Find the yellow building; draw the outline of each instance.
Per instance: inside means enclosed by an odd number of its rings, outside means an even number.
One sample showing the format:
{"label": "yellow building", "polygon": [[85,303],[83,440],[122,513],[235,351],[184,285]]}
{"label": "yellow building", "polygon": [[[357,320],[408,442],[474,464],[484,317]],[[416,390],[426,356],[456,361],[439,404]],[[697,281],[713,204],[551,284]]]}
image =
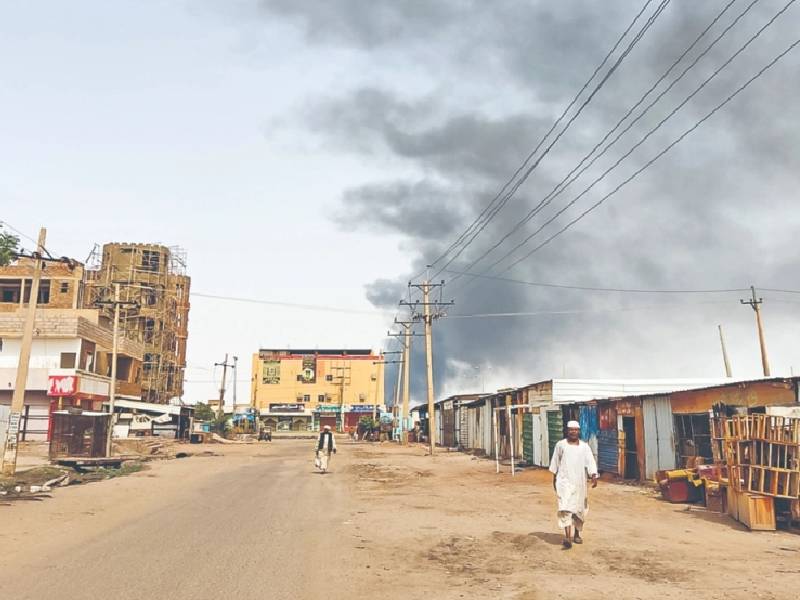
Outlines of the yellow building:
{"label": "yellow building", "polygon": [[382,361],[382,357],[367,349],[352,350],[340,349],[310,350],[263,349],[253,355],[253,374],[251,388],[251,405],[259,411],[262,420],[274,430],[316,431],[329,424],[335,431],[353,431],[361,417],[384,411],[384,365],[374,363]]}

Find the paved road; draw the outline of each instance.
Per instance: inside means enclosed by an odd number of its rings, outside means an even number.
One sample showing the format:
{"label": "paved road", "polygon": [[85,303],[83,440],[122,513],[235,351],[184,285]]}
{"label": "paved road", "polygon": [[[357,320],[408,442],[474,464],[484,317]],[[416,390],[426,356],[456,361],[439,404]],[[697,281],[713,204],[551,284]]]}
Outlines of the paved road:
{"label": "paved road", "polygon": [[[352,533],[346,524],[351,506],[343,452],[332,462],[333,472],[324,476],[313,473],[311,441],[282,441],[257,450],[225,447],[226,457],[198,457],[158,464],[151,470],[123,479],[58,491],[56,498],[31,506],[15,506],[0,513],[1,571],[0,598],[133,599],[167,598],[172,599],[294,599],[325,598],[331,588],[348,593],[348,550]],[[30,539],[34,529],[39,539]]]}

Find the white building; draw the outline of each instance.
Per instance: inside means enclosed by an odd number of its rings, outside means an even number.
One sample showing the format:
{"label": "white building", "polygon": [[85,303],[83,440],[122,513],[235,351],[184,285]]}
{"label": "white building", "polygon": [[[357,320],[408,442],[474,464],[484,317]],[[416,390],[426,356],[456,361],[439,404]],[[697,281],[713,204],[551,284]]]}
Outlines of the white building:
{"label": "white building", "polygon": [[[91,410],[102,410],[102,403],[109,398],[112,333],[108,323],[101,323],[98,311],[75,309],[46,309],[37,311],[20,431],[20,441],[32,441],[48,439],[51,412],[57,409],[75,406]],[[27,310],[0,312],[0,420],[7,414],[15,388],[23,327]],[[116,392],[123,398],[138,400],[141,395],[141,366],[143,348],[140,343],[122,338],[118,344],[117,377]],[[6,425],[0,422],[0,437],[5,436]]]}

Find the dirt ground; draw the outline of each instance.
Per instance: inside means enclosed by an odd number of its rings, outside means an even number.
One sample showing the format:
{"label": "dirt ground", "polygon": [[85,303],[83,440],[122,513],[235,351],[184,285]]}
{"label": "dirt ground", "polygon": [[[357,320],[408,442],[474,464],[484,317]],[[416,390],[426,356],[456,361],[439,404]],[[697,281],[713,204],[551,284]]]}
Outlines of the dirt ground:
{"label": "dirt ground", "polygon": [[57,490],[53,498],[41,503],[0,507],[0,572],[18,574],[0,581],[0,597],[29,598],[51,597],[56,589],[60,598],[209,598],[339,599],[361,597],[396,599],[414,597],[532,600],[581,597],[628,599],[682,598],[723,599],[797,599],[800,586],[800,534],[751,532],[725,516],[707,513],[703,508],[668,504],[641,487],[604,483],[592,492],[584,544],[567,551],[561,549],[550,476],[544,470],[527,470],[512,479],[508,471],[497,476],[493,462],[447,451],[428,458],[420,447],[342,443],[329,475],[314,474],[309,441],[284,441],[244,446],[212,446],[216,456],[154,462],[147,471],[100,483]]}

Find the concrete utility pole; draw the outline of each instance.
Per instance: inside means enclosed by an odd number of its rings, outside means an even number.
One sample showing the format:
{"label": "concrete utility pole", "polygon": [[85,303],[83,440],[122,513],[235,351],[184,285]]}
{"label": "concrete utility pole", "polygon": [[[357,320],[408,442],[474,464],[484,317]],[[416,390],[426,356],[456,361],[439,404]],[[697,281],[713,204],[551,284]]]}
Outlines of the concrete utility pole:
{"label": "concrete utility pole", "polygon": [[114,283],[114,301],[97,301],[95,304],[99,306],[106,305],[113,305],[114,309],[111,370],[109,388],[109,409],[110,417],[106,442],[106,456],[112,456],[112,439],[114,419],[117,373],[117,358],[120,310],[122,306],[129,307],[138,307],[138,303],[134,302],[124,302],[120,300],[120,283]]}
{"label": "concrete utility pole", "polygon": [[[46,228],[40,228],[34,262],[34,268],[31,285],[28,310],[25,321],[18,365],[7,430],[7,435],[2,460],[2,475],[11,476],[15,475],[18,449],[18,438],[21,418],[24,407],[24,400],[31,353],[39,288],[43,263],[42,257],[45,251],[46,235]],[[25,280],[21,281],[21,297],[24,302]]]}
{"label": "concrete utility pole", "polygon": [[767,355],[762,321],[761,316],[760,306],[763,302],[763,298],[757,298],[754,286],[751,286],[752,296],[750,300],[740,300],[740,304],[746,304],[751,306],[755,313],[756,317],[761,354],[763,371],[765,377],[770,377],[770,369]]}
{"label": "concrete utility pole", "polygon": [[228,353],[225,354],[225,359],[223,363],[215,363],[214,366],[223,366],[223,372],[219,396],[219,402],[218,417],[224,415],[224,403],[226,383],[227,369],[234,366],[228,363]]}
{"label": "concrete utility pole", "polygon": [[[393,424],[396,423],[399,398],[400,394],[399,389],[401,381],[401,367],[398,367],[398,373],[396,385],[394,393],[394,400],[392,408]],[[376,376],[375,396],[373,402],[373,420],[376,420],[377,410],[377,393],[379,383]],[[389,361],[384,360],[373,362],[373,365],[377,365],[396,364],[401,365],[403,361],[399,360]],[[388,354],[398,354],[402,353],[398,351],[394,352],[381,352],[381,358]]]}
{"label": "concrete utility pole", "polygon": [[410,371],[412,343],[413,335],[410,326],[405,328],[404,337],[403,360],[402,366],[403,370],[402,401],[401,418],[401,441],[403,445],[408,445],[409,417],[410,387]]}
{"label": "concrete utility pole", "polygon": [[235,411],[237,402],[237,390],[238,368],[238,356],[233,356],[233,403],[234,415]]}
{"label": "concrete utility pole", "polygon": [[718,325],[721,346],[726,376],[728,378],[732,378],[732,372],[730,363],[726,348],[725,340],[724,338],[722,326]]}
{"label": "concrete utility pole", "polygon": [[[408,284],[422,291],[423,298],[421,316],[415,309],[414,318],[424,322],[424,329],[426,352],[427,403],[428,407],[428,431],[430,455],[435,453],[435,437],[434,433],[435,423],[434,399],[433,361],[432,338],[432,325],[434,320],[444,316],[442,306],[453,305],[453,302],[441,302],[441,291],[444,285],[444,280],[437,284],[432,284],[428,278],[420,284]],[[440,288],[440,297],[438,301],[430,301],[430,294],[433,288]],[[417,307],[421,304],[417,301],[413,303],[400,303]]]}
{"label": "concrete utility pole", "polygon": [[402,366],[403,370],[401,426],[401,440],[404,445],[408,443],[408,425],[410,393],[410,373],[412,342],[413,337],[422,336],[422,334],[413,333],[413,326],[417,320],[407,321],[400,321],[395,318],[395,324],[400,326],[405,330],[401,333],[388,331],[388,335],[398,339],[403,348]]}

